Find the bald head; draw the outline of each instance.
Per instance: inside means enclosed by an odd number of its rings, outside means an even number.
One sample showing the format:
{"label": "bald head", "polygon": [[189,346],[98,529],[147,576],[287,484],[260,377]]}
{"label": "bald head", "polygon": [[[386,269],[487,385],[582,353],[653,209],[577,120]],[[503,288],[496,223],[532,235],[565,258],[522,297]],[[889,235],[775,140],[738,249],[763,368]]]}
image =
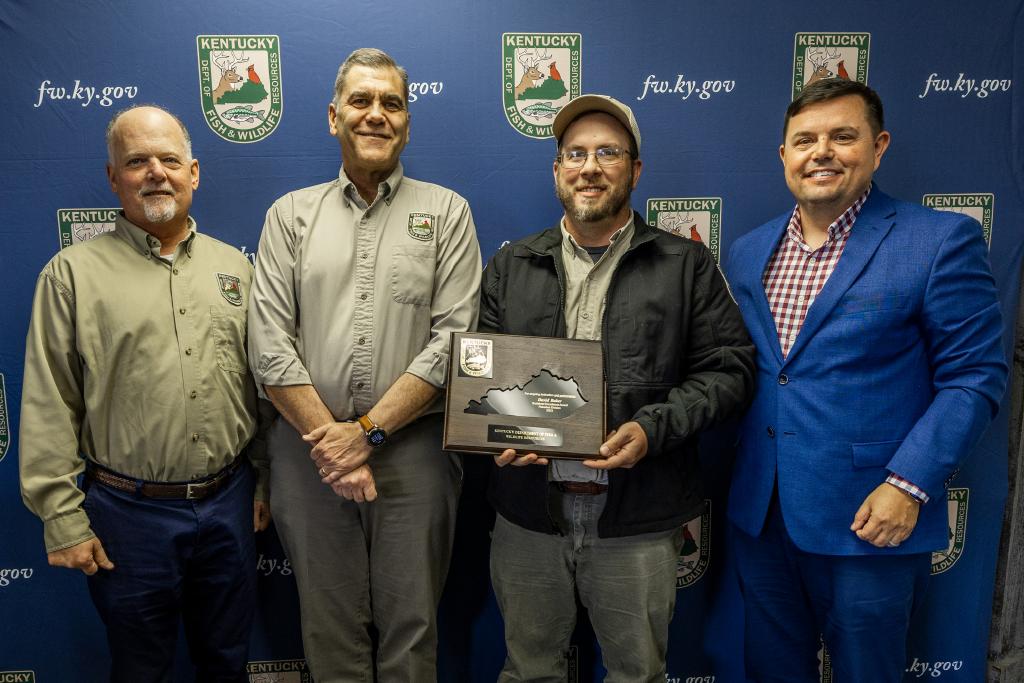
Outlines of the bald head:
{"label": "bald head", "polygon": [[119,141],[119,128],[123,118],[133,122],[148,118],[150,122],[154,123],[160,119],[165,117],[174,123],[180,132],[184,157],[186,161],[192,161],[191,139],[187,129],[181,120],[168,110],[158,105],[150,104],[139,104],[123,109],[115,114],[109,123],[106,130],[106,143],[108,154],[108,163],[113,164],[115,156],[115,146]]}

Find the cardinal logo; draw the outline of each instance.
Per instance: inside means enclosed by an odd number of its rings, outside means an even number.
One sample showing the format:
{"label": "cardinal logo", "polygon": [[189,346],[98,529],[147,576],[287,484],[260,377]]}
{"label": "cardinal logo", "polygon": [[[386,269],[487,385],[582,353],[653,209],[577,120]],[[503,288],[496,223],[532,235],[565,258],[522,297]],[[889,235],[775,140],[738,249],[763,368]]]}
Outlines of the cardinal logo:
{"label": "cardinal logo", "polygon": [[231,142],[250,143],[264,139],[277,128],[283,112],[280,43],[277,35],[201,35],[196,37],[197,45],[201,99],[204,117],[211,129],[220,137]]}
{"label": "cardinal logo", "polygon": [[994,193],[955,193],[953,194],[925,194],[922,198],[922,204],[927,207],[939,210],[948,211],[969,215],[977,220],[981,225],[986,244],[991,245],[994,204]]}
{"label": "cardinal logo", "polygon": [[502,73],[503,107],[507,121],[519,132],[528,137],[540,139],[553,137],[552,127],[553,119],[563,106],[581,93],[581,33],[505,33],[502,37]]}
{"label": "cardinal logo", "polygon": [[792,97],[795,98],[806,86],[818,81],[831,78],[841,78],[867,84],[870,33],[811,33],[797,32],[794,41],[794,64]]}
{"label": "cardinal logo", "polygon": [[648,224],[676,235],[702,243],[708,247],[717,262],[720,257],[720,247],[722,208],[722,197],[690,197],[688,198],[657,198],[647,199],[647,220]]}
{"label": "cardinal logo", "polygon": [[58,209],[57,214],[58,229],[61,249],[85,241],[105,232],[114,230],[116,218],[120,210],[119,208],[72,208],[70,209]]}
{"label": "cardinal logo", "polygon": [[948,544],[944,550],[932,553],[932,566],[931,571],[933,575],[942,573],[950,569],[959,559],[962,555],[965,547],[967,515],[968,514],[969,488],[951,488],[947,490],[948,528]]}
{"label": "cardinal logo", "polygon": [[677,589],[687,587],[698,581],[704,574],[709,566],[710,554],[711,504],[710,499],[705,499],[704,511],[699,517],[687,523],[682,529],[683,537],[683,542],[677,562],[677,572],[676,583]]}

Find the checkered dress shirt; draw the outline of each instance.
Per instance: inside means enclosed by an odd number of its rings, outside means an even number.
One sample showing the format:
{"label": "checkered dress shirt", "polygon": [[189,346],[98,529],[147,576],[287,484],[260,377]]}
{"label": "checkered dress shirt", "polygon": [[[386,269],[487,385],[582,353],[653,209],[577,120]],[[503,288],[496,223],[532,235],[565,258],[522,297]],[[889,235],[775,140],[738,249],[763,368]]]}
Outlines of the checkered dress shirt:
{"label": "checkered dress shirt", "polygon": [[[809,309],[836,267],[844,250],[853,226],[871,191],[870,187],[828,227],[826,241],[813,251],[804,239],[799,208],[795,206],[786,231],[763,273],[763,283],[770,310],[775,322],[783,358],[787,357],[798,336]],[[886,480],[923,503],[928,501],[928,495],[914,484],[892,472]]]}

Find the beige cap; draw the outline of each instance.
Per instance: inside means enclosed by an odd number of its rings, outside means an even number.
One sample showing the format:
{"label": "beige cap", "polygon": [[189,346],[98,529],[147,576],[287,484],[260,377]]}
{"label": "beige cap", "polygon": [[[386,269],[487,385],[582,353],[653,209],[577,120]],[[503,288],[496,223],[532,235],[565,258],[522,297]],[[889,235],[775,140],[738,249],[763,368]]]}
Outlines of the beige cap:
{"label": "beige cap", "polygon": [[589,112],[603,112],[612,115],[632,134],[639,155],[641,138],[637,123],[632,111],[628,106],[609,96],[594,94],[585,94],[574,99],[564,106],[555,117],[552,125],[556,144],[560,143],[562,135],[567,127],[578,117]]}

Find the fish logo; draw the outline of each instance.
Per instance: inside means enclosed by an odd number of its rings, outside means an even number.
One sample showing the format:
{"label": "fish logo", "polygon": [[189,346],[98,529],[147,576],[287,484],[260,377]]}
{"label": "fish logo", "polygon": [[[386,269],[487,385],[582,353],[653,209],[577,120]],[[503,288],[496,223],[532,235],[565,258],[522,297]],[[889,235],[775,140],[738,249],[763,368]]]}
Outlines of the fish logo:
{"label": "fish logo", "polygon": [[947,493],[947,507],[949,520],[948,533],[948,543],[946,549],[932,553],[931,575],[942,573],[950,569],[962,556],[965,545],[969,495],[969,488],[948,488]]}
{"label": "fish logo", "polygon": [[832,78],[841,78],[867,84],[868,63],[870,48],[870,33],[817,33],[797,32],[794,39],[794,65],[792,89],[793,99],[807,86],[817,81]]}
{"label": "fish logo", "polygon": [[283,110],[280,41],[277,35],[201,35],[196,37],[201,98],[204,117],[210,128],[220,137],[231,142],[250,143],[262,140],[274,132],[280,122]]}
{"label": "fish logo", "polygon": [[502,74],[503,110],[510,125],[523,135],[537,139],[553,137],[552,124],[554,117],[563,106],[581,93],[582,36],[578,33],[504,33],[502,37]]}
{"label": "fish logo", "polygon": [[700,516],[686,523],[682,529],[683,541],[677,562],[676,589],[692,586],[705,574],[710,562],[711,499],[705,499],[704,510]]}
{"label": "fish logo", "polygon": [[436,220],[435,215],[423,213],[410,213],[408,221],[408,234],[416,240],[425,241],[429,241],[433,238],[434,232],[434,223]]}
{"label": "fish logo", "polygon": [[114,229],[117,216],[120,208],[71,208],[69,209],[58,209],[57,214],[58,230],[61,249],[87,240]]}
{"label": "fish logo", "polygon": [[647,200],[647,220],[648,224],[676,235],[702,243],[710,250],[716,261],[720,261],[721,239],[722,197],[678,197],[676,198],[652,198]]}
{"label": "fish logo", "polygon": [[976,219],[982,227],[983,235],[987,245],[991,246],[994,205],[994,193],[956,193],[952,194],[925,194],[922,198],[922,205],[938,210],[949,211],[968,215]]}
{"label": "fish logo", "polygon": [[0,372],[0,461],[2,461],[8,451],[10,443],[10,423],[8,417],[5,383],[4,375]]}

